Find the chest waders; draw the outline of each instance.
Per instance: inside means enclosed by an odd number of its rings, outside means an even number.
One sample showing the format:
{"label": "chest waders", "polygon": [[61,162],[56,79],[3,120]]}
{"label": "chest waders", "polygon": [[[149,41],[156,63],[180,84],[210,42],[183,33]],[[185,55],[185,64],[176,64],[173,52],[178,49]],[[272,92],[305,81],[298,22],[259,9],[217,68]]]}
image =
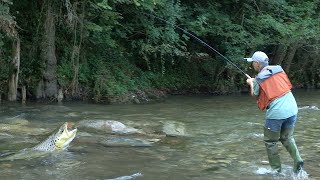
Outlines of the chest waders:
{"label": "chest waders", "polygon": [[281,130],[280,139],[281,142],[286,149],[289,153],[294,161],[293,171],[296,173],[298,173],[303,167],[303,161],[301,157],[300,156],[299,151],[295,142],[293,135],[294,129],[292,128],[285,128]]}
{"label": "chest waders", "polygon": [[280,157],[278,151],[278,147],[277,143],[279,140],[280,136],[280,132],[274,132],[266,128],[264,128],[264,140],[268,157],[269,163],[272,169],[276,170],[279,172],[281,172],[281,164]]}
{"label": "chest waders", "polygon": [[303,162],[302,158],[301,158],[294,139],[293,136],[294,129],[292,128],[285,128],[280,130],[282,131],[278,132],[274,132],[266,128],[264,128],[264,140],[266,148],[270,166],[272,167],[272,169],[276,170],[281,173],[281,162],[280,157],[278,151],[278,147],[277,143],[280,139],[280,141],[289,153],[293,159],[294,161],[293,170],[295,173],[299,173],[303,166]]}

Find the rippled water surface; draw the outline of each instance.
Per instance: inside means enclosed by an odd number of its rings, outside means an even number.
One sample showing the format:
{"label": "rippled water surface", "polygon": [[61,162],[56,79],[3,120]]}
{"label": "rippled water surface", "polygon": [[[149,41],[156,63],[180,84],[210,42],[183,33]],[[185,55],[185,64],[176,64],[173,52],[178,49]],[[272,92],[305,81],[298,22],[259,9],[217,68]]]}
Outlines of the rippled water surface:
{"label": "rippled water surface", "polygon": [[[255,104],[255,100],[245,95],[240,96],[173,96],[160,103],[137,105],[99,105],[78,103],[50,104],[28,104],[23,106],[19,104],[0,104],[0,156],[25,148],[34,146],[49,133],[66,121],[78,122],[82,120],[114,120],[147,133],[134,135],[113,134],[95,131],[88,132],[84,129],[78,128],[77,136],[67,149],[61,152],[56,152],[44,157],[27,160],[0,161],[0,173],[1,179],[87,179],[91,180],[108,179],[135,179],[139,180],[164,179],[188,180],[195,179],[267,179],[299,179],[292,176],[292,159],[280,143],[280,152],[282,160],[283,173],[275,174],[271,172],[268,163],[263,141],[263,134],[264,112],[259,111]],[[300,109],[295,132],[295,138],[302,157],[305,161],[303,178],[308,179],[320,179],[320,110],[310,109]],[[294,91],[299,107],[310,106],[320,107],[320,91]],[[177,128],[179,133],[172,136],[164,136],[166,123]],[[149,141],[151,144],[145,145],[137,144],[136,139]],[[114,145],[109,141],[117,141]]]}

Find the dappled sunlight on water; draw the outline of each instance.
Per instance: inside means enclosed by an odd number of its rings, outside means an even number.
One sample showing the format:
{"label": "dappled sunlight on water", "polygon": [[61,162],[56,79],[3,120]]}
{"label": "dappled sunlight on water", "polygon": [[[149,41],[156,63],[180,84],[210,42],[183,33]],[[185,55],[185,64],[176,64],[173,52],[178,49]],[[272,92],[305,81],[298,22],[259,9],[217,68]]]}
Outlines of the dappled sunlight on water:
{"label": "dappled sunlight on water", "polygon": [[[247,96],[174,96],[161,103],[136,105],[99,105],[79,103],[65,103],[61,105],[49,104],[51,105],[29,104],[22,106],[18,104],[0,104],[0,156],[15,152],[21,149],[34,146],[62,123],[66,121],[78,122],[85,120],[108,120],[117,121],[143,132],[139,134],[118,134],[98,130],[94,131],[79,127],[77,136],[67,149],[61,152],[56,152],[44,157],[26,160],[0,161],[0,174],[3,179],[111,179],[122,180],[127,179],[191,179],[255,179],[259,180],[278,179],[320,179],[320,143],[319,139],[320,129],[320,110],[310,109],[303,109],[299,110],[298,120],[295,131],[295,137],[302,157],[305,161],[304,171],[297,175],[292,174],[292,159],[279,142],[280,153],[283,169],[283,173],[276,173],[271,170],[268,163],[263,141],[264,112],[259,111],[255,105],[255,100]],[[295,93],[299,106],[315,106],[320,107],[320,91],[306,92],[299,91]],[[175,132],[170,132],[171,128],[175,128]]]}

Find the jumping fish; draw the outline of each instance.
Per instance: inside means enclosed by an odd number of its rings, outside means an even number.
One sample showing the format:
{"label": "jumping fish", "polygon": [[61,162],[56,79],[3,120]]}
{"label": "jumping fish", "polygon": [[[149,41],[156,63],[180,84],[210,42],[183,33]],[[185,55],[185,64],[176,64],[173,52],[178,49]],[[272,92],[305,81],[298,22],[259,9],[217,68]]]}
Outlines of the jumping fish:
{"label": "jumping fish", "polygon": [[46,139],[34,147],[32,148],[27,148],[17,152],[18,153],[8,155],[3,158],[0,159],[0,161],[10,160],[23,159],[29,159],[37,157],[43,156],[51,152],[59,150],[62,150],[68,147],[68,146],[75,137],[76,136],[77,128],[73,128],[73,127],[72,123],[66,122],[56,131]]}

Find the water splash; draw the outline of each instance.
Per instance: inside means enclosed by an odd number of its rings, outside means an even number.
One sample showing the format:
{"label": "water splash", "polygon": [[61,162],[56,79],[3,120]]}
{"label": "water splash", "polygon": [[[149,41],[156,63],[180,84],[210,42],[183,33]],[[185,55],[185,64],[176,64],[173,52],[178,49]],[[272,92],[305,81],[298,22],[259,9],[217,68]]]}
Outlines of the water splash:
{"label": "water splash", "polygon": [[305,171],[302,169],[298,174],[294,173],[291,174],[292,180],[311,180],[309,178],[309,174]]}
{"label": "water splash", "polygon": [[258,168],[258,171],[257,169],[256,174],[260,175],[275,174],[280,174],[276,171],[268,168],[260,168],[262,167]]}
{"label": "water splash", "polygon": [[140,173],[136,173],[129,176],[123,176],[111,179],[105,179],[108,180],[129,180],[137,178],[135,177],[143,176],[143,174],[139,172]]}
{"label": "water splash", "polygon": [[272,178],[279,179],[284,179],[282,178],[293,180],[312,180],[309,178],[309,174],[306,171],[302,170],[297,174],[292,171],[292,169],[282,169],[284,170],[280,173],[277,172],[277,171],[270,168],[259,167],[256,171],[255,173],[259,175],[270,175],[274,177]]}
{"label": "water splash", "polygon": [[254,139],[258,138],[256,139],[262,139],[264,135],[260,133],[249,133],[248,136],[250,138],[256,138]]}

